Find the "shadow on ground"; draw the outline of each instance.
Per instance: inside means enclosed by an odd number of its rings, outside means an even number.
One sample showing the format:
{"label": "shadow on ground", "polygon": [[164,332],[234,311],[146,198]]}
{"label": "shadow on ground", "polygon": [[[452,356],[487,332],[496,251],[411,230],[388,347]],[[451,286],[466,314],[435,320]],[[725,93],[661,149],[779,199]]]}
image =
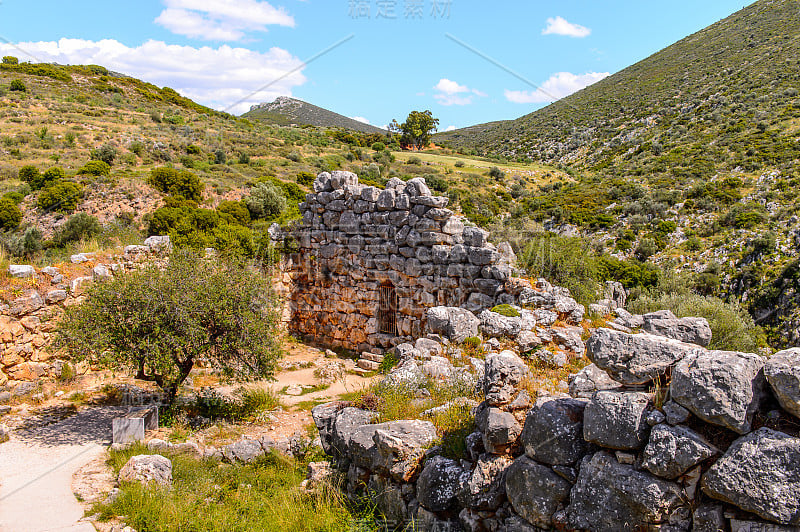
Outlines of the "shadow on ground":
{"label": "shadow on ground", "polygon": [[67,417],[65,410],[47,409],[37,412],[37,416],[15,431],[15,436],[20,442],[44,446],[79,445],[91,443],[106,444],[111,442],[112,430],[112,419],[128,413],[128,407],[92,407]]}

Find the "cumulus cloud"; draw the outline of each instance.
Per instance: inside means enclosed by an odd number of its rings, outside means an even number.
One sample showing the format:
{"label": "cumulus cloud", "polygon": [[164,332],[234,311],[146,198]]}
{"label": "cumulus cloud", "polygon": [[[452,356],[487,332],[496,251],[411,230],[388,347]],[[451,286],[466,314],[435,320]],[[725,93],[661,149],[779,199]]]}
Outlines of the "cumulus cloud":
{"label": "cumulus cloud", "polygon": [[457,105],[461,106],[473,103],[473,96],[485,97],[486,94],[476,89],[471,89],[454,81],[444,78],[442,78],[434,88],[437,92],[434,96],[437,102],[445,106]]}
{"label": "cumulus cloud", "polygon": [[365,124],[370,125],[370,121],[367,118],[359,116],[355,116],[353,117],[349,117],[354,120]]}
{"label": "cumulus cloud", "polygon": [[238,41],[243,39],[248,32],[266,32],[269,25],[295,27],[295,19],[282,8],[276,8],[264,1],[254,0],[164,0],[165,8],[154,21],[175,34],[197,39],[224,41]]}
{"label": "cumulus cloud", "polygon": [[[238,114],[247,111],[251,105],[272,100],[281,95],[290,96],[293,88],[307,82],[301,70],[302,61],[285,50],[276,48],[261,52],[224,45],[218,48],[169,45],[163,42],[150,40],[137,47],[130,47],[111,39],[96,41],[63,38],[57,41],[16,43],[16,47],[9,44],[0,43],[0,55],[16,55],[22,60],[53,62],[64,64],[96,64],[162,86],[172,87],[183,95],[210,107]],[[263,90],[264,85],[282,76],[286,76]],[[26,50],[31,56],[26,58],[19,49]]]}
{"label": "cumulus cloud", "polygon": [[577,38],[583,38],[589,36],[591,33],[591,29],[581,25],[575,24],[569,22],[561,16],[558,16],[554,18],[548,18],[546,28],[542,31],[542,35],[559,35]]}
{"label": "cumulus cloud", "polygon": [[549,103],[560,99],[576,92],[609,76],[608,72],[599,73],[597,72],[592,72],[580,75],[576,75],[568,72],[560,72],[553,75],[541,85],[539,89],[532,91],[523,91],[505,90],[504,93],[507,100],[514,103]]}
{"label": "cumulus cloud", "polygon": [[457,127],[453,125],[449,125],[444,131],[446,132],[453,131],[457,129]]}

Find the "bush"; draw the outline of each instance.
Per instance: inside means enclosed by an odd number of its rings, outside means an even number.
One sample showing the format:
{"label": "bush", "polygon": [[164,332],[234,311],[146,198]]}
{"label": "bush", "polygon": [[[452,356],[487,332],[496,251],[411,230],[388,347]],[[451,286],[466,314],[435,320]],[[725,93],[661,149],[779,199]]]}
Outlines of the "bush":
{"label": "bush", "polygon": [[59,247],[63,247],[73,242],[77,242],[91,237],[100,234],[102,230],[96,217],[84,213],[78,213],[73,215],[62,225],[56,229],[52,241],[54,246]]}
{"label": "bush", "polygon": [[3,199],[7,199],[11,201],[15,204],[18,205],[24,200],[25,196],[24,192],[15,191],[13,192],[6,192],[2,197]]}
{"label": "bush", "polygon": [[251,189],[250,195],[244,200],[250,212],[252,219],[259,219],[272,220],[278,218],[287,206],[286,200],[279,189],[273,183],[260,183]]}
{"label": "bush", "polygon": [[110,165],[102,160],[91,160],[85,164],[82,168],[77,171],[78,175],[108,176],[110,175]]}
{"label": "bush", "polygon": [[190,155],[198,155],[202,154],[202,150],[199,146],[195,145],[188,145],[186,148],[186,153]]}
{"label": "bush", "polygon": [[489,176],[497,180],[503,179],[505,177],[505,173],[497,167],[492,167],[489,172]]}
{"label": "bush", "polygon": [[33,227],[29,227],[21,234],[14,235],[3,240],[3,246],[8,253],[16,257],[30,257],[42,249],[42,235],[40,231]]}
{"label": "bush", "polygon": [[418,157],[417,156],[413,156],[408,159],[407,164],[412,165],[420,165],[422,164],[422,160]]}
{"label": "bush", "polygon": [[25,85],[21,80],[15,79],[16,80],[12,80],[9,87],[10,91],[22,92],[26,92],[26,90],[27,90]]}
{"label": "bush", "polygon": [[220,150],[215,151],[214,155],[215,159],[215,164],[225,164],[227,160],[227,157],[225,151],[220,149]]}
{"label": "bush", "polygon": [[384,143],[380,142],[375,142],[377,143],[372,144],[371,149],[376,152],[381,152],[386,149],[386,147]]}
{"label": "bush", "polygon": [[16,65],[20,63],[17,57],[11,56],[4,56],[2,59],[2,64],[12,65]]}
{"label": "bush", "polygon": [[466,166],[464,162],[459,160],[453,165],[457,168],[462,168]]}
{"label": "bush", "polygon": [[26,165],[21,168],[18,173],[19,179],[26,183],[30,184],[35,182],[39,182],[41,173],[39,171],[35,166],[31,165]]}
{"label": "bush", "polygon": [[241,201],[233,201],[227,200],[220,203],[217,208],[218,212],[230,215],[234,221],[243,225],[248,225],[250,222],[250,213],[245,203]]}
{"label": "bush", "polygon": [[148,180],[149,184],[161,192],[173,196],[179,196],[194,201],[200,201],[204,187],[199,178],[194,174],[186,170],[177,170],[173,168],[165,167],[159,167],[152,170]]}
{"label": "bush", "polygon": [[78,204],[82,196],[82,189],[78,184],[67,181],[59,181],[50,185],[41,192],[37,200],[37,206],[41,209],[48,212],[53,211],[64,213],[68,213],[74,211]]}
{"label": "bush", "polygon": [[155,382],[167,395],[171,405],[180,387],[198,359],[227,375],[243,378],[270,377],[279,356],[277,302],[268,279],[242,265],[221,260],[207,261],[196,255],[175,250],[165,270],[154,266],[92,285],[85,303],[67,308],[59,324],[56,345],[67,349],[78,357],[107,367],[131,369],[139,379]]}
{"label": "bush", "polygon": [[117,148],[109,144],[105,144],[99,148],[91,150],[91,159],[103,162],[110,166],[113,165],[115,159],[117,155]]}
{"label": "bush", "polygon": [[0,198],[0,228],[5,230],[14,229],[18,227],[22,219],[22,213],[17,204],[11,199],[7,197]]}
{"label": "bush", "polygon": [[308,188],[312,187],[314,182],[316,178],[314,174],[309,172],[300,172],[296,178],[297,183]]}
{"label": "bush", "polygon": [[506,317],[519,317],[520,315],[518,311],[510,305],[506,304],[502,304],[494,307],[491,311],[499,314]]}
{"label": "bush", "polygon": [[547,234],[533,236],[522,254],[520,263],[532,277],[541,277],[556,285],[568,288],[575,299],[584,305],[595,301],[599,292],[599,274],[596,262],[582,239],[553,236]]}

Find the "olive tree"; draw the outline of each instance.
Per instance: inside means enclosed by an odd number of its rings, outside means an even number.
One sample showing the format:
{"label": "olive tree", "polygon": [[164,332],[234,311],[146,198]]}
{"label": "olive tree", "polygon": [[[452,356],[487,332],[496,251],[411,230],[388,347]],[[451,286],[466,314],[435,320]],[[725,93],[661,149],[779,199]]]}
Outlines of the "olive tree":
{"label": "olive tree", "polygon": [[244,379],[271,376],[279,355],[277,301],[268,280],[259,273],[240,264],[207,260],[187,251],[176,250],[165,268],[150,267],[90,286],[86,302],[68,308],[59,324],[55,342],[77,360],[86,359],[105,367],[133,370],[136,378],[157,383],[172,404],[180,387],[198,361],[219,369],[227,376]]}

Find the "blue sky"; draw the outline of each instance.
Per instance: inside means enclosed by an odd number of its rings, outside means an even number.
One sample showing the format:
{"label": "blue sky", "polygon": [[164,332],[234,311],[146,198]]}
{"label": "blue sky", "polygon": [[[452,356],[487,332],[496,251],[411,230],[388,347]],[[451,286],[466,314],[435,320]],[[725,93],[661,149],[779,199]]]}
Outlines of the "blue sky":
{"label": "blue sky", "polygon": [[100,64],[163,86],[170,86],[204,104],[239,114],[252,104],[288,94],[351,117],[360,117],[379,127],[396,118],[400,121],[412,110],[430,109],[440,120],[440,129],[522,116],[605,76],[622,69],[746,6],[741,0],[647,2],[627,0],[498,1],[458,0],[143,0],[131,2],[84,0],[0,0],[0,55],[14,54],[24,60]]}

